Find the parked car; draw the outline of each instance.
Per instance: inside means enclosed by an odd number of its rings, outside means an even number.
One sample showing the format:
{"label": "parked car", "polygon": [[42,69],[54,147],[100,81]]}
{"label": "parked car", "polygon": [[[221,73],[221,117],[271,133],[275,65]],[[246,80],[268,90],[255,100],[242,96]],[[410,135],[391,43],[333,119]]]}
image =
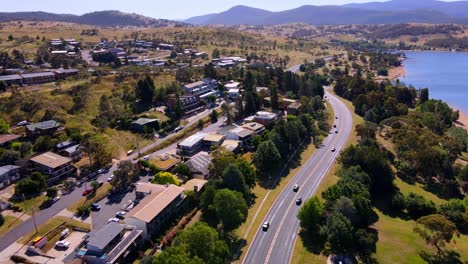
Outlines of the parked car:
{"label": "parked car", "polygon": [[61,231],[61,237],[62,239],[66,237],[70,234],[70,232],[68,228],[67,228]]}
{"label": "parked car", "polygon": [[263,223],[262,227],[263,231],[267,231],[269,229],[270,223],[267,221]]}
{"label": "parked car", "polygon": [[91,193],[92,193],[93,189],[85,189],[87,190],[83,191],[82,195],[85,196],[86,196]]}
{"label": "parked car", "polygon": [[109,218],[108,221],[108,223],[114,222],[119,223],[120,220],[117,218]]}
{"label": "parked car", "polygon": [[113,180],[114,176],[113,174],[111,175],[107,178],[107,181],[110,182]]}
{"label": "parked car", "polygon": [[126,212],[124,211],[120,211],[116,213],[116,217],[121,219],[125,218]]}
{"label": "parked car", "polygon": [[59,248],[68,248],[70,246],[70,242],[69,241],[61,240],[57,242],[56,242],[55,246]]}
{"label": "parked car", "polygon": [[127,152],[127,156],[131,156],[129,155],[133,154],[134,150],[130,150],[128,151]]}
{"label": "parked car", "polygon": [[60,200],[61,197],[60,196],[56,196],[58,197],[54,197],[52,200],[52,203],[54,203]]}
{"label": "parked car", "polygon": [[91,203],[90,209],[94,211],[99,211],[101,208],[102,207],[98,204],[97,203],[93,203],[92,205]]}
{"label": "parked car", "polygon": [[105,169],[103,168],[99,169],[97,172],[98,174],[102,174],[105,173]]}
{"label": "parked car", "polygon": [[176,133],[184,129],[186,127],[182,126],[178,126],[180,127],[176,127],[174,130],[174,133]]}
{"label": "parked car", "polygon": [[293,191],[296,192],[299,190],[299,185],[297,184],[296,183],[293,187]]}
{"label": "parked car", "polygon": [[99,186],[103,186],[104,182],[103,181],[99,181],[97,182]]}

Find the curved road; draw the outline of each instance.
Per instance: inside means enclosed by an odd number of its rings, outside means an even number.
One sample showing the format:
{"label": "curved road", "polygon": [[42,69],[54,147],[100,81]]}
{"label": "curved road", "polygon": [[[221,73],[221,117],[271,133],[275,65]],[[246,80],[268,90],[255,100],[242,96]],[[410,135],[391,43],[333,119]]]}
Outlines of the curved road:
{"label": "curved road", "polygon": [[[296,218],[300,207],[296,205],[295,201],[298,197],[302,198],[304,202],[312,196],[317,190],[320,184],[335,161],[340,152],[344,147],[352,130],[352,116],[346,105],[335,96],[325,92],[330,102],[338,119],[335,119],[335,124],[339,133],[330,134],[323,142],[322,147],[315,152],[306,162],[300,170],[288,184],[276,199],[273,205],[262,222],[269,221],[270,225],[269,229],[265,232],[259,226],[253,241],[251,242],[246,255],[242,263],[249,264],[271,263],[272,264],[283,264],[290,263],[295,243],[299,230],[299,220]],[[293,192],[293,185],[299,184],[299,192]],[[333,147],[337,150],[334,152],[331,151]]]}

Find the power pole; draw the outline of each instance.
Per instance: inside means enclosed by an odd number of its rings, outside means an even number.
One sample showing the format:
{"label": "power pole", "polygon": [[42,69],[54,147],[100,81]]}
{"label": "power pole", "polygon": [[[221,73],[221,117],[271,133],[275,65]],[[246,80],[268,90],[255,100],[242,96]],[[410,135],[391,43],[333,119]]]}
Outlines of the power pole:
{"label": "power pole", "polygon": [[31,208],[32,212],[32,216],[35,228],[36,235],[38,232],[37,225],[35,217],[34,208],[33,207]]}

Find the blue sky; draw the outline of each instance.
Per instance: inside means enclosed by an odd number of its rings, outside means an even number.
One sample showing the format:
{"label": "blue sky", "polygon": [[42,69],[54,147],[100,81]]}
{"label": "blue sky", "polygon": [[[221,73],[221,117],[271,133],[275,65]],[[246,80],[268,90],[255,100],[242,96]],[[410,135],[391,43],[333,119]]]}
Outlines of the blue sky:
{"label": "blue sky", "polygon": [[0,12],[33,11],[41,11],[57,13],[62,13],[81,14],[94,11],[107,10],[119,10],[125,12],[136,13],[155,18],[179,19],[188,18],[193,16],[224,11],[233,6],[238,5],[245,5],[275,11],[290,9],[304,5],[326,5],[378,1],[382,2],[384,0],[171,0],[89,0],[68,1],[50,0],[0,0],[1,5]]}

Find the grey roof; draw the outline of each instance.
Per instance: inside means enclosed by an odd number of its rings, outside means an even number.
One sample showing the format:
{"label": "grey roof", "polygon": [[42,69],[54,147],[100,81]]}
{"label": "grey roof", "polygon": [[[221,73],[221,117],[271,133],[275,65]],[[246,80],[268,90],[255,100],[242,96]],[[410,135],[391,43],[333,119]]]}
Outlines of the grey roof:
{"label": "grey roof", "polygon": [[132,122],[132,124],[143,125],[141,126],[146,125],[147,125],[147,124],[159,121],[158,119],[144,118],[140,118]]}
{"label": "grey roof", "polygon": [[224,133],[229,132],[233,129],[237,128],[237,126],[229,125],[228,126],[224,126],[217,130],[217,133]]}
{"label": "grey roof", "polygon": [[188,148],[192,147],[198,143],[203,140],[203,139],[207,134],[205,133],[199,132],[187,138],[180,143],[179,142],[179,146],[188,147]]}
{"label": "grey roof", "polygon": [[60,73],[76,73],[79,71],[76,69],[58,69],[53,72]]}
{"label": "grey roof", "polygon": [[91,246],[98,248],[102,250],[111,242],[124,230],[124,226],[120,224],[113,222],[111,222],[101,229],[91,234],[89,238],[87,243],[88,247]]}
{"label": "grey roof", "polygon": [[56,148],[61,149],[69,147],[75,144],[75,143],[76,142],[71,139],[68,140],[60,143],[59,142],[56,146]]}
{"label": "grey roof", "polygon": [[78,144],[76,145],[74,145],[63,150],[65,152],[72,154],[76,152],[79,148],[81,146]]}
{"label": "grey roof", "polygon": [[36,73],[22,74],[23,79],[24,78],[28,78],[43,77],[50,76],[54,76],[56,75],[52,72],[38,72],[40,73]]}
{"label": "grey roof", "polygon": [[28,130],[32,131],[39,130],[44,130],[56,128],[60,126],[61,125],[60,123],[55,121],[56,120],[47,120],[49,121],[45,121],[28,125],[26,126]]}
{"label": "grey roof", "polygon": [[211,162],[212,159],[211,159],[210,155],[206,152],[200,152],[192,157],[189,161],[186,162],[186,165],[194,172],[199,172],[203,174],[204,175],[208,175],[209,169],[208,171],[208,166]]}
{"label": "grey roof", "polygon": [[0,81],[6,81],[17,80],[21,80],[22,78],[21,76],[17,75],[1,75],[0,77]]}
{"label": "grey roof", "polygon": [[184,85],[184,87],[191,89],[196,87],[199,86],[205,85],[205,82],[201,81],[198,81],[196,82]]}
{"label": "grey roof", "polygon": [[5,165],[0,167],[0,175],[3,175],[11,171],[12,170],[21,168],[19,167],[21,166],[11,165]]}

